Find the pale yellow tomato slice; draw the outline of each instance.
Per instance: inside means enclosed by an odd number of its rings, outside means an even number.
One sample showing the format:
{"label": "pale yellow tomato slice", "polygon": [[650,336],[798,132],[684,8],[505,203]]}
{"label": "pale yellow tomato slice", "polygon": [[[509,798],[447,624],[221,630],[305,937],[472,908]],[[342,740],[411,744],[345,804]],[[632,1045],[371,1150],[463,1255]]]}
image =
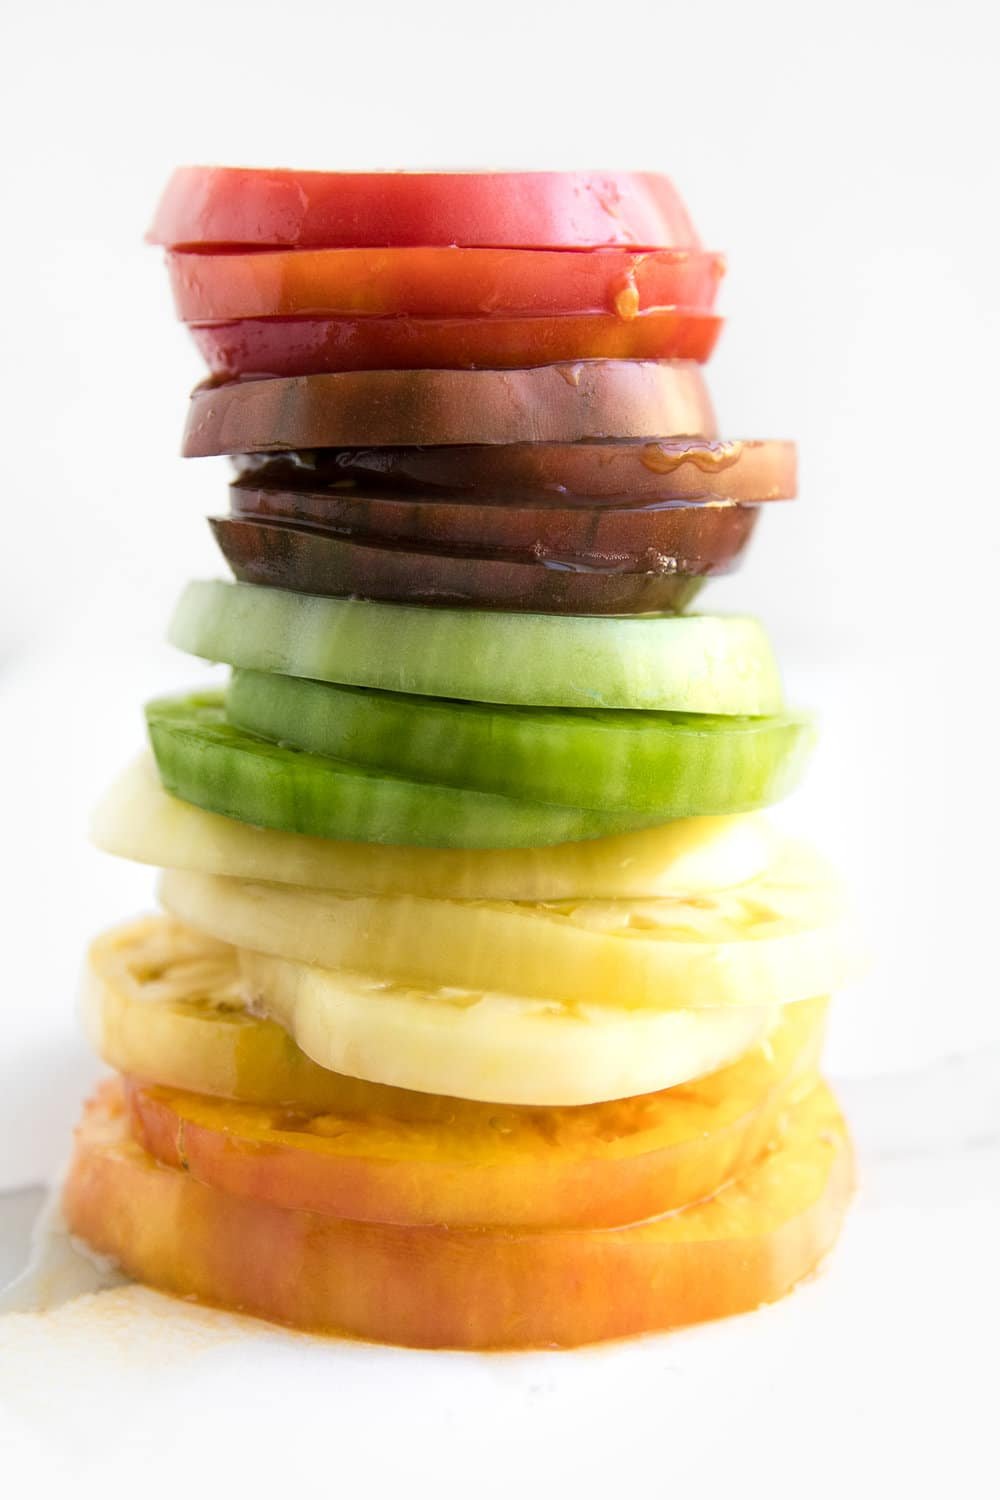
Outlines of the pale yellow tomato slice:
{"label": "pale yellow tomato slice", "polygon": [[119,926],[98,937],[89,950],[83,985],[83,1021],[94,1050],[108,1065],[137,1079],[249,1103],[321,1111],[360,1108],[402,1110],[396,1092],[331,1073],[306,1057],[280,1025],[252,1013],[246,1008],[235,949],[158,914]]}
{"label": "pale yellow tomato slice", "polygon": [[[236,951],[168,918],[151,917],[109,932],[92,945],[85,994],[88,1028],[95,1049],[110,1065],[139,1080],[250,1103],[329,1113],[380,1114],[400,1120],[478,1119],[478,1108],[465,1111],[462,1101],[576,1105],[652,1092],[702,1076],[733,1061],[768,1035],[775,1017],[769,1010],[633,1015],[604,1008],[573,1008],[516,997],[402,989],[352,974],[332,974]],[[246,1006],[264,987],[271,1019]]]}
{"label": "pale yellow tomato slice", "polygon": [[609,1005],[579,1004],[453,986],[424,988],[349,971],[319,968],[240,949],[240,963],[252,1005],[285,1025],[303,1051],[324,1067],[403,1088],[457,1095],[467,1099],[529,1105],[588,1104],[668,1088],[701,1076],[736,1058],[764,1037],[776,1019],[774,1007],[736,1007],[696,1010],[626,1009]]}
{"label": "pale yellow tomato slice", "polygon": [[681,819],[655,829],[544,848],[505,850],[444,850],[347,843],[257,828],[199,809],[164,792],[151,756],[143,755],[120,777],[100,805],[92,822],[92,838],[105,851],[143,864],[313,888],[376,895],[417,894],[447,899],[560,900],[587,897],[623,898],[699,894],[741,884],[763,872],[772,857],[774,838],[763,818],[753,815]]}
{"label": "pale yellow tomato slice", "polygon": [[850,972],[852,955],[844,933],[841,894],[824,864],[810,851],[788,844],[765,874],[737,888],[687,897],[553,902],[453,901],[418,896],[374,897],[304,890],[179,871],[166,871],[161,884],[162,904],[179,919],[237,947],[322,968],[364,972],[377,981],[436,988],[449,986],[615,1009],[689,1010],[710,1007],[770,1007],[830,992]]}

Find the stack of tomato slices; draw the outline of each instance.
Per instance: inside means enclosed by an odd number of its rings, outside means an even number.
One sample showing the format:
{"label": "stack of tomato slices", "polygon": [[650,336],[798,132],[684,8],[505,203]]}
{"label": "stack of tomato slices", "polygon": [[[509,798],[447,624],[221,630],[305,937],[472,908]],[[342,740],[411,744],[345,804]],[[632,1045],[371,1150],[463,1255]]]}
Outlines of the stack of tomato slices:
{"label": "stack of tomato slices", "polygon": [[[165,247],[175,304],[207,362],[211,379],[194,396],[184,451],[260,459],[234,485],[230,515],[211,522],[217,541],[238,579],[275,587],[393,601],[576,613],[662,612],[690,606],[706,578],[736,567],[753,533],[761,503],[795,495],[794,453],[789,443],[720,444],[700,366],[712,352],[721,324],[713,309],[725,262],[703,248],[671,183],[651,174],[339,174],[183,169],[167,189],[149,237]],[[447,457],[437,474],[425,467],[428,448]],[[436,514],[419,503],[437,495]]]}
{"label": "stack of tomato slices", "polygon": [[[315,1066],[275,1025],[234,1004],[238,970],[236,951],[162,919],[149,919],[103,938],[92,953],[90,1002],[100,1048],[127,1076],[104,1086],[85,1114],[64,1202],[73,1230],[151,1285],[303,1327],[414,1345],[483,1348],[575,1345],[744,1311],[779,1296],[811,1269],[835,1236],[850,1186],[850,1160],[842,1119],[817,1074],[825,1001],[791,1004],[764,1039],[727,1066],[673,1089],[576,1107],[530,1107],[472,1101],[363,1082]],[[154,1007],[152,1041],[141,1011]]]}
{"label": "stack of tomato slices", "polygon": [[213,375],[229,379],[257,375],[282,376],[365,369],[514,367],[596,358],[708,359],[721,326],[711,309],[724,267],[720,256],[702,251],[681,202],[665,179],[637,174],[317,174],[210,171],[177,173],[160,207],[150,237],[170,247],[168,267],[179,316],[189,325]]}
{"label": "stack of tomato slices", "polygon": [[161,868],[161,914],[105,934],[90,952],[86,1013],[95,1048],[116,1073],[86,1109],[63,1199],[71,1230],[146,1284],[302,1328],[419,1346],[482,1349],[578,1345],[743,1312],[782,1295],[814,1268],[835,1239],[851,1188],[846,1127],[818,1071],[827,995],[853,968],[841,892],[818,856],[773,832],[759,815],[795,785],[814,738],[810,717],[788,709],[768,635],[754,619],[685,612],[706,579],[739,563],[764,505],[796,495],[793,444],[720,438],[702,372],[720,327],[713,307],[724,263],[704,249],[668,179],[637,173],[354,174],[185,168],[170,181],[149,237],[165,248],[177,308],[207,360],[211,377],[192,394],[184,453],[231,456],[230,512],[210,524],[237,581],[190,583],[170,627],[175,646],[231,669],[228,687],[148,703],[148,752],[112,787],[93,830],[106,851]]}

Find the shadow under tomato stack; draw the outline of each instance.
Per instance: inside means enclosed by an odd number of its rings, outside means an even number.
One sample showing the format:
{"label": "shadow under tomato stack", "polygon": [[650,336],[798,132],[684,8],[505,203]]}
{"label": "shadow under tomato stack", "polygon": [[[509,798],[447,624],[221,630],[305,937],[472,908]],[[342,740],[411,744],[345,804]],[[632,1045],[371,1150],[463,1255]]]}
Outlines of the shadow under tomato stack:
{"label": "shadow under tomato stack", "polygon": [[787,708],[768,635],[754,618],[687,612],[709,577],[737,567],[763,509],[796,494],[793,444],[720,438],[702,370],[722,326],[714,308],[724,260],[703,248],[671,182],[646,173],[329,173],[186,167],[169,182],[149,238],[164,247],[176,305],[210,370],[191,398],[184,453],[232,459],[229,510],[210,523],[236,582],[192,582],[182,595],[169,635],[183,651],[231,667],[229,687],[148,704],[149,750],[117,781],[96,815],[95,840],[111,853],[161,867],[163,912],[101,936],[88,958],[87,1018],[96,1049],[116,1072],[86,1108],[63,1201],[71,1230],[147,1284],[309,1330],[420,1346],[482,1349],[577,1345],[739,1313],[780,1297],[814,1268],[834,1241],[852,1186],[845,1122],[818,1071],[828,994],[854,965],[841,892],[818,855],[772,830],[760,813],[795,785],[814,738],[809,717]]}

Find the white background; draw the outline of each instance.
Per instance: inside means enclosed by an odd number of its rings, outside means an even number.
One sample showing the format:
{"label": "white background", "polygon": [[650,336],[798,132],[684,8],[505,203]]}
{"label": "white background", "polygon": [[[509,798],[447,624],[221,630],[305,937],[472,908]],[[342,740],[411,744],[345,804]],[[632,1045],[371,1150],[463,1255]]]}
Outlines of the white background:
{"label": "white background", "polygon": [[171,311],[160,255],[141,241],[159,191],[174,164],[199,161],[325,167],[469,165],[649,167],[673,175],[708,245],[730,252],[723,308],[731,320],[709,374],[728,435],[796,437],[802,450],[802,500],[768,515],[743,573],[707,591],[706,607],[750,609],[767,619],[786,665],[790,696],[822,710],[826,735],[807,788],[788,811],[845,866],[868,922],[876,963],[871,979],[844,999],[831,1044],[834,1071],[865,1075],[1000,1038],[995,951],[997,848],[998,275],[996,41],[992,3],[889,3],[568,4],[174,3],[10,6],[3,25],[2,482],[4,517],[0,598],[5,996],[10,1082],[5,1085],[0,1181],[36,1178],[55,1158],[74,1110],[82,1056],[71,1009],[75,972],[87,935],[148,901],[149,876],[90,853],[83,840],[87,808],[140,741],[142,698],[205,674],[160,645],[170,606],[185,578],[221,571],[202,515],[225,507],[225,463],[177,458],[186,394],[201,370]]}

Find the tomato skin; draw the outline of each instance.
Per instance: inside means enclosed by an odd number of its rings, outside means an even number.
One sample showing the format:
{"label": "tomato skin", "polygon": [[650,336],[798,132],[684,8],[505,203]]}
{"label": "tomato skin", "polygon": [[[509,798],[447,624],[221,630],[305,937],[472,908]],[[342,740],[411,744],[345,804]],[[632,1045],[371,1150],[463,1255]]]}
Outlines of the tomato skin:
{"label": "tomato skin", "polygon": [[175,170],[157,207],[147,241],[174,249],[241,246],[302,248],[408,246],[506,247],[532,249],[580,249],[626,246],[638,249],[699,248],[699,240],[677,191],[666,177],[653,173],[582,172],[344,173],[192,166]]}
{"label": "tomato skin", "polygon": [[639,1222],[710,1196],[753,1164],[773,1138],[783,1111],[814,1086],[827,1004],[814,1000],[788,1010],[767,1044],[706,1078],[662,1092],[603,1105],[536,1110],[455,1102],[451,1119],[444,1106],[439,1120],[394,1120],[383,1114],[307,1116],[284,1110],[253,1108],[126,1080],[125,1089],[132,1139],[153,1157],[218,1190],[284,1207],[379,1223],[597,1228]]}
{"label": "tomato skin", "polygon": [[230,323],[191,325],[190,332],[213,377],[220,379],[302,376],[352,370],[522,368],[591,359],[691,360],[704,364],[712,353],[723,323],[714,315],[677,309],[654,309],[626,322],[612,314],[568,314],[549,317],[422,319],[383,317],[320,319],[245,319]]}
{"label": "tomato skin", "polygon": [[167,267],[178,316],[185,322],[224,322],[247,318],[299,316],[345,316],[476,317],[603,312],[627,320],[650,308],[682,306],[710,312],[726,265],[719,254],[673,250],[637,253],[623,250],[577,251],[533,251],[440,247],[397,247],[385,249],[342,249],[253,252],[248,254],[168,253]]}
{"label": "tomato skin", "polygon": [[712,1199],[684,1211],[619,1229],[541,1231],[362,1224],[221,1193],[154,1161],[128,1140],[120,1088],[115,1082],[87,1107],[64,1191],[63,1208],[69,1230],[138,1279],[154,1287],[313,1332],[337,1333],[416,1347],[478,1349],[567,1347],[675,1327],[746,1311],[782,1296],[813,1269],[835,1240],[851,1192],[853,1173],[847,1129],[829,1092],[821,1085],[790,1114],[784,1135],[758,1164]]}

